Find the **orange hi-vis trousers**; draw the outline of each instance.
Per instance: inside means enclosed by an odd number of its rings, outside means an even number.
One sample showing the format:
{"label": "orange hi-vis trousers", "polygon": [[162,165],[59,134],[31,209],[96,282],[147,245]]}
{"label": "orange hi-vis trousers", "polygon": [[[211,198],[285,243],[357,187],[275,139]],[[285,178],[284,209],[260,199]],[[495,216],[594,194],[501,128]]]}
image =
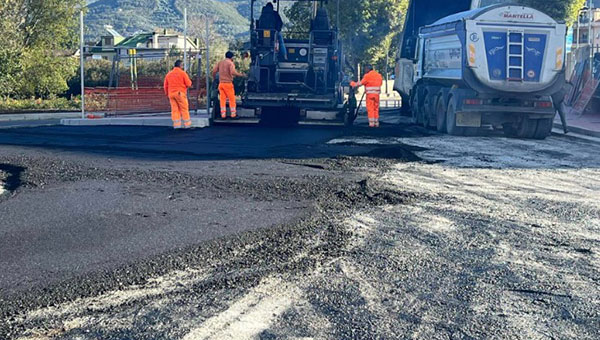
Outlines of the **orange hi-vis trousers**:
{"label": "orange hi-vis trousers", "polygon": [[171,106],[171,115],[173,122],[173,128],[182,128],[182,119],[183,121],[183,126],[187,128],[191,127],[192,123],[190,117],[189,106],[186,93],[180,92],[169,93],[169,98]]}
{"label": "orange hi-vis trousers", "polygon": [[229,105],[232,119],[237,116],[237,111],[236,104],[235,91],[233,83],[219,83],[219,90],[221,115],[222,119],[226,117],[227,101],[229,101]]}
{"label": "orange hi-vis trousers", "polygon": [[374,126],[379,126],[379,116],[380,98],[380,94],[366,94],[366,104],[369,122],[369,126],[373,127]]}

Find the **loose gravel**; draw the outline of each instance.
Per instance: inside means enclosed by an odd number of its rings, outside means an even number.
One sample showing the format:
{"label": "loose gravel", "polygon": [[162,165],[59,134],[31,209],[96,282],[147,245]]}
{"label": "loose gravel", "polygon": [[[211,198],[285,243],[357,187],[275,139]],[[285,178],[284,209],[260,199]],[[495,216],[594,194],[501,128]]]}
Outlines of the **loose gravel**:
{"label": "loose gravel", "polygon": [[332,145],[378,145],[380,154],[371,156],[258,161],[266,167],[291,169],[301,177],[254,175],[244,179],[183,173],[173,179],[168,172],[131,170],[128,165],[112,172],[85,164],[34,158],[8,158],[9,163],[24,168],[22,190],[35,190],[67,181],[92,179],[126,183],[136,180],[167,185],[172,182],[201,183],[207,197],[239,195],[265,199],[309,200],[314,203],[300,218],[274,227],[248,231],[149,258],[112,270],[88,275],[1,301],[0,336],[24,339],[48,338],[77,339],[310,339],[596,339],[600,337],[600,206],[598,199],[600,167],[596,145],[554,137],[542,142],[483,137],[469,138],[434,136],[404,138],[382,136],[350,137],[332,139]]}

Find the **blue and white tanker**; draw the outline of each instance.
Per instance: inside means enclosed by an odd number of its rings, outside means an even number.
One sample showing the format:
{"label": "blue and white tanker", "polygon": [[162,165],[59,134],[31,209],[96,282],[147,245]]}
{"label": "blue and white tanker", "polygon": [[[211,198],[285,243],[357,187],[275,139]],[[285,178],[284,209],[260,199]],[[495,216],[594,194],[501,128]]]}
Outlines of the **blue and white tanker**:
{"label": "blue and white tanker", "polygon": [[396,74],[395,88],[409,105],[415,121],[429,127],[455,135],[470,135],[483,128],[502,129],[507,136],[542,139],[550,134],[556,109],[551,96],[561,91],[565,83],[564,69],[566,26],[538,10],[497,0],[472,0],[442,1],[412,0],[409,6]]}

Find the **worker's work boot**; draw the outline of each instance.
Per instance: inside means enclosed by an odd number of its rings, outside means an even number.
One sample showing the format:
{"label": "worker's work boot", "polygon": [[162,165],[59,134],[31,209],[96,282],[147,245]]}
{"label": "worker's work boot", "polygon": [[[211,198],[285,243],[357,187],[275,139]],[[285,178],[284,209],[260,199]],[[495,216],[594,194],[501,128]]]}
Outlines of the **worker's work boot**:
{"label": "worker's work boot", "polygon": [[374,124],[375,129],[376,128],[379,128],[380,124],[378,120],[376,120]]}

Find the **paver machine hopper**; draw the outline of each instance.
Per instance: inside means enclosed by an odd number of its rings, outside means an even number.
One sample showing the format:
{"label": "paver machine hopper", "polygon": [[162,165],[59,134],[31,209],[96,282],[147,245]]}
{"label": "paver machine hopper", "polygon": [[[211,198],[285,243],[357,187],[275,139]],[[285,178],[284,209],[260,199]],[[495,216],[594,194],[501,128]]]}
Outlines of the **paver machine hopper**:
{"label": "paver machine hopper", "polygon": [[[256,0],[250,0],[250,70],[245,86],[245,90],[241,95],[242,102],[238,110],[241,122],[253,122],[269,119],[290,121],[302,124],[351,125],[356,117],[356,100],[354,92],[348,85],[343,71],[344,59],[342,44],[339,38],[339,18],[336,14],[338,24],[332,26],[327,8],[327,0],[282,0],[269,2],[260,10],[260,14],[256,20]],[[291,2],[303,1],[311,3],[311,17],[309,31],[305,32],[286,30],[280,14],[282,1]],[[214,105],[213,118],[215,122],[221,122],[219,105]],[[337,6],[339,12],[339,0]]]}

